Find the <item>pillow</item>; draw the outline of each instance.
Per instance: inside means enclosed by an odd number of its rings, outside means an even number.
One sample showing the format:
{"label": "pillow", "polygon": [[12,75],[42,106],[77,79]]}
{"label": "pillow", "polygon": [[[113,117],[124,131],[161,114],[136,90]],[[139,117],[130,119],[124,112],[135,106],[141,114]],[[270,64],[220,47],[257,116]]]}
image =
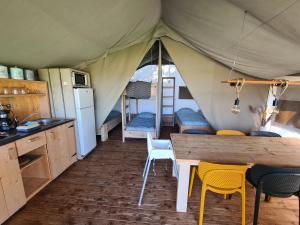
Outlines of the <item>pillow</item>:
{"label": "pillow", "polygon": [[137,115],[141,118],[154,118],[155,116],[155,114],[148,112],[143,112]]}
{"label": "pillow", "polygon": [[177,111],[179,112],[195,112],[193,109],[189,108],[182,108]]}

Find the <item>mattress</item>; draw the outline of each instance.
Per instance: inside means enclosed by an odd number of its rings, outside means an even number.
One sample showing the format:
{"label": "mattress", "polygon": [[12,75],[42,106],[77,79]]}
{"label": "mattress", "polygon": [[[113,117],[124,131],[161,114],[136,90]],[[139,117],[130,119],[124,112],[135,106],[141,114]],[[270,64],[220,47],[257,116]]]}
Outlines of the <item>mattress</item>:
{"label": "mattress", "polygon": [[176,118],[179,122],[181,125],[190,126],[210,126],[210,125],[204,116],[201,111],[199,111],[197,112],[189,108],[185,108],[178,110],[175,114]]}
{"label": "mattress", "polygon": [[121,113],[118,111],[112,110],[107,117],[104,123],[108,123],[107,122],[116,118],[121,117]]}
{"label": "mattress", "polygon": [[155,118],[155,114],[149,113],[141,113],[132,118],[133,119],[129,122],[128,123],[126,127],[126,130],[131,131],[141,131],[150,132],[155,131],[155,123],[156,119]]}

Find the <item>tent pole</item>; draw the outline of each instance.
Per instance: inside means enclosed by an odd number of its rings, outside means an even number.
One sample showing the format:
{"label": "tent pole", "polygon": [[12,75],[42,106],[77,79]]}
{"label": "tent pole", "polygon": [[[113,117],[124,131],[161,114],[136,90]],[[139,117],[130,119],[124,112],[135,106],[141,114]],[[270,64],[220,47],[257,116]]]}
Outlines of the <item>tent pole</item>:
{"label": "tent pole", "polygon": [[125,142],[124,129],[125,131],[126,121],[126,116],[127,118],[126,111],[126,97],[124,91],[121,96],[121,103],[122,119],[122,141]]}
{"label": "tent pole", "polygon": [[158,139],[160,134],[160,129],[161,111],[161,102],[162,84],[162,57],[161,44],[162,46],[160,39],[159,42],[159,49],[158,66],[158,77],[157,90],[157,94],[156,101],[157,99],[156,116],[156,133]]}

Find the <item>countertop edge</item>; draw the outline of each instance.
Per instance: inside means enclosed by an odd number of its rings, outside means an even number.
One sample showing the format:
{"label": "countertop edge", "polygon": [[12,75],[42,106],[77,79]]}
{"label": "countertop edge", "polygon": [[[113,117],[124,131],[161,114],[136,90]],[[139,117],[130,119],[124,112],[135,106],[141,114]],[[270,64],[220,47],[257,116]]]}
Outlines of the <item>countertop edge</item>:
{"label": "countertop edge", "polygon": [[[5,138],[1,140],[0,141],[0,146],[6,145],[12,143],[16,141],[32,135],[54,128],[61,125],[65,124],[69,122],[75,121],[75,119],[61,119],[61,121],[60,122],[49,125],[42,126],[38,129],[34,130],[30,132],[16,132],[16,130],[14,135],[13,133],[13,136]],[[54,117],[53,119],[55,119]]]}

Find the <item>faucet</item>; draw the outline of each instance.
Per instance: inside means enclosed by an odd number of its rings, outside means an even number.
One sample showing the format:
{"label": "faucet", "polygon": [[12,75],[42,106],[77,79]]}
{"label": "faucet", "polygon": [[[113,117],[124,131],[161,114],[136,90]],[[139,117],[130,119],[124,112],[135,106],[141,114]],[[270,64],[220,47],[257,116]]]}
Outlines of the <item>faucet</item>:
{"label": "faucet", "polygon": [[23,123],[24,122],[35,115],[39,115],[37,114],[41,115],[39,114],[41,113],[36,112],[32,113],[27,116],[20,121],[19,122],[19,123]]}

